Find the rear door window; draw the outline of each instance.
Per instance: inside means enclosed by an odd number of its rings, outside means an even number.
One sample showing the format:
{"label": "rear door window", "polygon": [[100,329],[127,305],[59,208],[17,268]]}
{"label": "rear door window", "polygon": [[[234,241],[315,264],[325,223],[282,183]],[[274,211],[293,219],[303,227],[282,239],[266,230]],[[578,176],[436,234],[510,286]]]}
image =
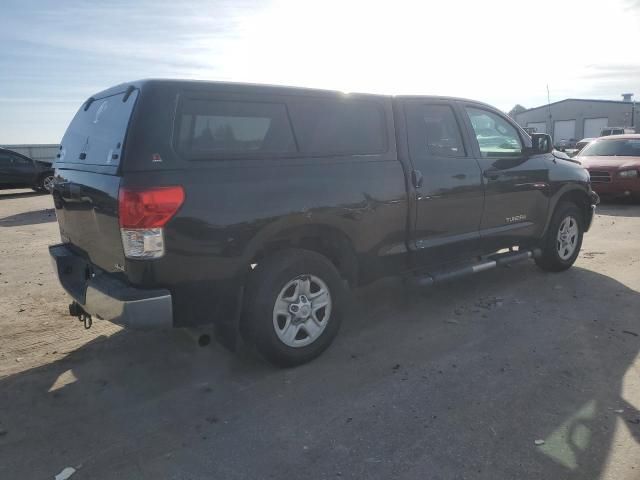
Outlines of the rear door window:
{"label": "rear door window", "polygon": [[384,113],[381,106],[375,102],[349,99],[341,100],[318,98],[301,98],[293,101],[289,104],[291,117],[301,153],[315,155],[357,155],[378,154],[387,151],[387,143]]}
{"label": "rear door window", "polygon": [[409,137],[409,143],[412,154],[417,155],[428,153],[434,156],[447,157],[465,157],[466,155],[459,126],[451,106],[438,104],[421,104],[409,103],[406,107]]}
{"label": "rear door window", "polygon": [[183,101],[178,118],[178,127],[177,150],[189,157],[247,157],[295,152],[296,148],[285,104],[250,102],[222,101],[195,98]]}
{"label": "rear door window", "polygon": [[0,152],[0,172],[7,172],[12,164],[12,157],[9,153]]}
{"label": "rear door window", "polygon": [[78,111],[68,128],[61,143],[61,149],[58,161],[67,163],[103,166],[118,166],[120,162],[121,152],[130,119],[138,94],[138,89],[131,92],[123,92],[90,101],[87,109],[87,101]]}

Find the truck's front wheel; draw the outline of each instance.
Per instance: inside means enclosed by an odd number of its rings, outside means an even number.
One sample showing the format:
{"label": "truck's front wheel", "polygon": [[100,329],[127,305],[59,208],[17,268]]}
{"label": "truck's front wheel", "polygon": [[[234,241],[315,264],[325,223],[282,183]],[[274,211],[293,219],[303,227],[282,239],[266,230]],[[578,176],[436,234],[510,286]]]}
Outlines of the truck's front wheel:
{"label": "truck's front wheel", "polygon": [[583,215],[579,208],[573,203],[564,202],[559,205],[555,211],[542,246],[542,255],[536,259],[537,265],[544,270],[556,272],[565,270],[571,267],[577,258],[582,244],[583,234],[584,230],[583,223]]}
{"label": "truck's front wheel", "polygon": [[259,352],[269,361],[279,366],[293,366],[307,362],[318,356],[330,345],[339,328],[345,295],[345,288],[339,273],[332,263],[323,256],[312,251],[288,249],[279,252],[259,263],[252,273],[247,290],[247,306],[244,320],[249,338],[254,342]]}

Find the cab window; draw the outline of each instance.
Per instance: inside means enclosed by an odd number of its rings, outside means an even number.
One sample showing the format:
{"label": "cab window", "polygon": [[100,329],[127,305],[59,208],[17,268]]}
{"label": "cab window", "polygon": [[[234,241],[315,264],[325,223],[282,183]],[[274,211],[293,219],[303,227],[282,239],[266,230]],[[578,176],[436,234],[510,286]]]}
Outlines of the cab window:
{"label": "cab window", "polygon": [[344,155],[373,155],[382,153],[387,150],[386,130],[384,113],[380,105],[373,101],[346,99],[339,100],[320,98],[299,98],[289,102],[290,113],[293,126],[301,153],[311,155],[335,156]]}
{"label": "cab window", "polygon": [[295,144],[285,105],[280,103],[237,102],[200,99],[187,99],[183,104],[178,129],[178,150],[190,157],[203,157],[256,156],[287,153],[295,151]]}
{"label": "cab window", "polygon": [[518,157],[522,155],[522,144],[518,133],[515,127],[498,115],[486,110],[470,107],[466,107],[466,111],[472,126],[483,158],[507,158]]}
{"label": "cab window", "polygon": [[428,153],[434,156],[445,157],[465,157],[466,153],[462,141],[462,135],[451,106],[439,104],[410,104],[406,107],[410,147],[412,155],[418,155]]}

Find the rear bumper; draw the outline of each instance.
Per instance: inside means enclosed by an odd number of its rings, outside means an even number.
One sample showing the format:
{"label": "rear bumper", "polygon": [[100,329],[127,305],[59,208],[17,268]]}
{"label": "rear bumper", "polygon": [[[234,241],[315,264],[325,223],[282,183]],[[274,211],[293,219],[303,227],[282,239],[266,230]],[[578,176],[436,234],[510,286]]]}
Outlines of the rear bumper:
{"label": "rear bumper", "polygon": [[87,314],[127,327],[141,329],[168,328],[173,326],[173,313],[172,298],[169,290],[159,289],[149,290],[132,287],[114,276],[99,269],[63,244],[49,246],[53,266],[63,288],[82,308]]}

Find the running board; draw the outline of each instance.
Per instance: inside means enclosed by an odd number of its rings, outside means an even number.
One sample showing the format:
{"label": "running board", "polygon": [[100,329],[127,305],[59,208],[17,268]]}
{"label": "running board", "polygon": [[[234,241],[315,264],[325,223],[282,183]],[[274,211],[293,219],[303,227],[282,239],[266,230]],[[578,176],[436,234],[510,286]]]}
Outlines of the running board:
{"label": "running board", "polygon": [[508,252],[500,254],[494,254],[486,257],[479,263],[475,263],[456,268],[445,270],[426,273],[426,272],[416,274],[412,279],[416,286],[421,287],[426,287],[438,283],[451,280],[492,269],[501,266],[509,265],[530,259],[539,257],[541,253],[540,249],[535,249],[531,250],[512,252]]}

